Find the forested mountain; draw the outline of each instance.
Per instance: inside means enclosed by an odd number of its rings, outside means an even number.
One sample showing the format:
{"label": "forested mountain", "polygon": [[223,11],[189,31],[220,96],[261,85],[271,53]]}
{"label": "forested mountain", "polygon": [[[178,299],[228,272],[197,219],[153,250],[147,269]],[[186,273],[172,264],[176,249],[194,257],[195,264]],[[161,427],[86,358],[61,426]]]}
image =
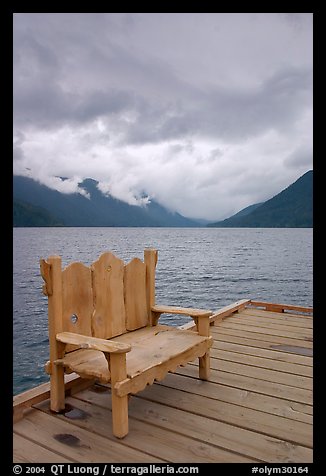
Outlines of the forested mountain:
{"label": "forested mountain", "polygon": [[313,227],[313,170],[307,172],[291,185],[272,198],[261,204],[252,205],[253,209],[249,210],[249,213],[244,213],[249,207],[226,219],[218,222],[209,224],[210,227]]}
{"label": "forested mountain", "polygon": [[90,195],[90,199],[78,193],[65,194],[49,188],[30,178],[21,176],[14,176],[13,180],[14,210],[14,226],[52,226],[59,224],[66,226],[147,226],[158,227],[162,226],[175,227],[187,227],[200,226],[198,222],[184,217],[180,214],[171,212],[153,200],[145,206],[135,206],[103,194],[97,187],[97,182],[92,179],[86,179],[79,185]]}

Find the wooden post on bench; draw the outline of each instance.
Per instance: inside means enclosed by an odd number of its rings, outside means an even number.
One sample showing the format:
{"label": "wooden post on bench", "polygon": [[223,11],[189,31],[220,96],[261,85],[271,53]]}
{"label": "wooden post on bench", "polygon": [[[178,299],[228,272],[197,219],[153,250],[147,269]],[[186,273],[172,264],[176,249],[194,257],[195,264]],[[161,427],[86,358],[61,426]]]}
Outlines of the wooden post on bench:
{"label": "wooden post on bench", "polygon": [[128,419],[128,395],[122,396],[118,396],[116,393],[115,384],[120,381],[127,379],[126,362],[126,353],[112,353],[107,358],[111,375],[111,386],[112,408],[112,427],[114,436],[121,438],[127,435],[129,430]]}
{"label": "wooden post on bench", "polygon": [[50,388],[51,410],[57,412],[64,410],[65,406],[64,368],[62,366],[54,365],[53,362],[58,359],[63,358],[65,345],[56,341],[56,334],[62,331],[62,287],[61,264],[61,258],[58,256],[52,256],[48,258],[48,262],[41,260],[41,270],[42,276],[46,283],[45,290],[52,290],[48,295],[48,307],[49,329],[50,356],[51,370],[50,380],[51,384]]}
{"label": "wooden post on bench", "polygon": [[156,325],[157,321],[155,314],[151,310],[152,306],[155,306],[155,272],[158,256],[157,250],[153,249],[144,249],[144,261],[146,265],[146,288],[147,310],[150,322],[150,325]]}
{"label": "wooden post on bench", "polygon": [[[199,378],[203,380],[208,380],[210,375],[210,350],[208,349],[206,353],[201,357],[199,357]],[[198,317],[197,320],[197,327],[199,335],[209,337],[210,335],[210,323],[209,318],[202,318]]]}

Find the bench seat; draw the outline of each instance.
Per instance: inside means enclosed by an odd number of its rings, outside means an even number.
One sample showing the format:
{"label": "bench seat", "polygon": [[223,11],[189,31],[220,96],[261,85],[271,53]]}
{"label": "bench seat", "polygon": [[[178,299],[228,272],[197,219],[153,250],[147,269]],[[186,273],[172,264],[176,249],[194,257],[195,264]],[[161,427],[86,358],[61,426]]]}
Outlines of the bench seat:
{"label": "bench seat", "polygon": [[[169,371],[173,371],[178,366],[205,354],[212,343],[212,338],[201,336],[191,331],[180,330],[172,326],[162,325],[158,325],[154,327],[148,327],[136,330],[111,339],[108,341],[126,343],[131,345],[131,351],[126,354],[126,359],[127,379],[133,379],[146,371],[163,366],[164,368],[164,376]],[[63,366],[67,369],[90,378],[95,378],[106,383],[110,382],[110,373],[107,361],[103,352],[97,350],[87,349],[79,349],[65,355],[64,358],[56,360],[54,364]],[[184,359],[181,357],[184,353]]]}

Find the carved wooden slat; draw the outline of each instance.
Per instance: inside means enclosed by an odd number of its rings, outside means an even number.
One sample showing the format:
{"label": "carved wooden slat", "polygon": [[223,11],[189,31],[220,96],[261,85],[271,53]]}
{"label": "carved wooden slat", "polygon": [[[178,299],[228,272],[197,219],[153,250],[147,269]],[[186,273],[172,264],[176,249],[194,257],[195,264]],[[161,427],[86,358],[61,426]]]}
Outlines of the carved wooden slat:
{"label": "carved wooden slat", "polygon": [[45,282],[42,289],[44,295],[51,296],[53,292],[52,282],[51,273],[51,266],[46,260],[42,259],[40,261],[40,269],[42,277]]}
{"label": "carved wooden slat", "polygon": [[92,319],[92,328],[93,336],[106,339],[122,334],[126,332],[123,278],[124,280],[124,262],[116,257],[111,253],[108,252],[101,255],[101,257],[91,265],[93,281],[94,305],[94,311]]}
{"label": "carved wooden slat", "polygon": [[125,299],[126,321],[126,327],[128,331],[134,330],[145,326],[149,324],[149,316],[147,308],[146,291],[146,266],[139,258],[134,258],[131,262],[126,265],[124,271],[124,291]]}
{"label": "carved wooden slat", "polygon": [[151,325],[156,325],[160,314],[158,315],[151,310],[155,303],[155,271],[157,263],[158,257],[158,251],[154,249],[144,249],[144,260],[146,267],[146,279],[147,301],[147,312],[150,317]]}
{"label": "carved wooden slat", "polygon": [[[88,336],[92,336],[91,327],[91,322],[93,310],[93,298],[91,274],[91,269],[80,263],[74,262],[62,271],[62,331],[76,333]],[[66,350],[69,350],[68,345]]]}

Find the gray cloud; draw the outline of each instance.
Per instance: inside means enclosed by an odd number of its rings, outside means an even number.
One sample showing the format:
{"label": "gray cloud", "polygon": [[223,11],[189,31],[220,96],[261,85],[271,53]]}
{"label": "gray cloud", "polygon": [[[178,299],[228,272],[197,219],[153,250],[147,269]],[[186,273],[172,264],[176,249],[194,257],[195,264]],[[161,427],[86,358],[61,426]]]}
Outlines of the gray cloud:
{"label": "gray cloud", "polygon": [[297,169],[301,167],[305,170],[310,166],[311,166],[312,156],[313,158],[313,152],[311,147],[300,147],[290,154],[285,158],[284,163],[287,167]]}
{"label": "gray cloud", "polygon": [[13,144],[13,158],[14,162],[17,161],[21,160],[24,158],[23,147],[23,143],[25,139],[25,138],[24,134],[19,130],[15,130],[17,131],[14,131]]}
{"label": "gray cloud", "polygon": [[[134,203],[144,190],[167,206],[190,216],[205,214],[209,218],[218,218],[277,192],[311,167],[312,133],[312,14],[44,14],[14,14],[14,125],[16,133],[14,144],[14,172],[24,174],[27,168],[39,181],[58,187],[56,176],[69,177],[69,192],[78,183],[77,178],[93,177],[118,197]],[[268,180],[263,190],[252,183]]]}

